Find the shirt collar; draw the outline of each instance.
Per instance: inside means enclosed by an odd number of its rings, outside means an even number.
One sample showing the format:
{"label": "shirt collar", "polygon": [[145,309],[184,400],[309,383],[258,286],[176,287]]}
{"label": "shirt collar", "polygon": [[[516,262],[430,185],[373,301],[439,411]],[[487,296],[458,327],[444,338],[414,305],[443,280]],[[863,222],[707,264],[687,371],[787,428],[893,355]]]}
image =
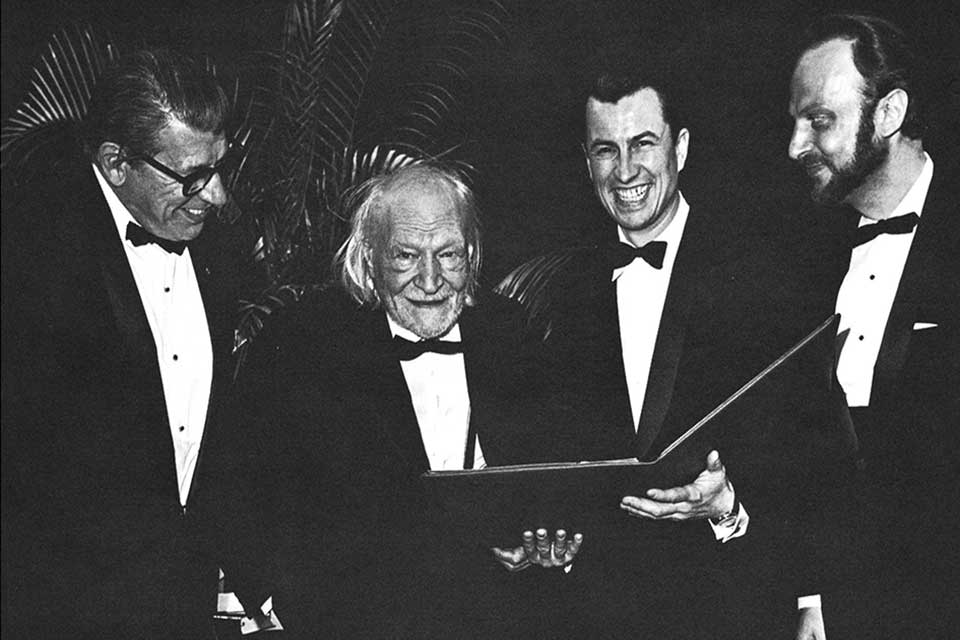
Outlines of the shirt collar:
{"label": "shirt collar", "polygon": [[125,241],[127,224],[131,222],[135,224],[139,224],[122,202],[96,166],[91,164],[95,176],[107,203],[115,223],[119,235],[122,241]]}
{"label": "shirt collar", "polygon": [[[674,217],[668,225],[654,240],[667,242],[667,247],[664,259],[664,269],[669,269],[680,242],[688,216],[690,208],[681,192],[678,192],[679,200],[677,211]],[[612,274],[611,281],[616,281],[625,270],[632,265],[628,265],[615,269]],[[632,243],[628,240],[622,227],[617,226],[619,241],[632,246]]]}
{"label": "shirt collar", "polygon": [[[392,337],[398,336],[412,342],[418,342],[423,340],[423,338],[396,323],[390,315],[386,314]],[[461,341],[461,336],[459,323],[456,323],[447,333],[437,338],[442,341],[457,342]]]}
{"label": "shirt collar", "polygon": [[[891,213],[889,217],[894,217],[915,212],[918,216],[922,216],[922,211],[931,182],[934,168],[932,158],[924,151],[925,161],[918,177],[900,202]],[[877,222],[861,215],[859,227]]]}

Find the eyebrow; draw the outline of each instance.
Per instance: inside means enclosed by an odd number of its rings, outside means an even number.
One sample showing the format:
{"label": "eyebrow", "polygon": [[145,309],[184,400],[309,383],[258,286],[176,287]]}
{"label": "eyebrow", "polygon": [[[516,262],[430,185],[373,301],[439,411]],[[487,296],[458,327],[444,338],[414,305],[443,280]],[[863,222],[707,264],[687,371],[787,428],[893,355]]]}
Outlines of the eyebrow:
{"label": "eyebrow", "polygon": [[[657,141],[661,139],[660,135],[650,130],[646,130],[636,135],[632,136],[627,140],[628,144],[634,142],[647,138],[651,138]],[[610,145],[617,146],[614,141],[605,139],[597,139],[590,143],[589,148],[592,149],[597,146]]]}

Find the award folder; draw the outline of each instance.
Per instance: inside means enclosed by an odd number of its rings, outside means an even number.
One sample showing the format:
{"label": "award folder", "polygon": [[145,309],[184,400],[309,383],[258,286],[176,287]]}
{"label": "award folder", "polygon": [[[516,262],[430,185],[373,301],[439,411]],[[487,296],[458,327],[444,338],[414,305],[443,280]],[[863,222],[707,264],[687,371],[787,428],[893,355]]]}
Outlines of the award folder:
{"label": "award folder", "polygon": [[788,362],[807,357],[826,365],[824,375],[832,375],[833,355],[839,315],[833,315],[771,363],[655,456],[642,460],[635,458],[579,462],[546,463],[493,467],[471,470],[428,471],[421,476],[425,486],[454,522],[490,539],[514,539],[524,529],[539,528],[577,530],[582,523],[594,525],[620,515],[619,504],[622,497],[628,495],[641,496],[650,488],[669,488],[689,483],[703,470],[707,453],[712,449],[711,427],[720,422],[719,417],[733,407],[749,408],[752,391],[783,369]]}

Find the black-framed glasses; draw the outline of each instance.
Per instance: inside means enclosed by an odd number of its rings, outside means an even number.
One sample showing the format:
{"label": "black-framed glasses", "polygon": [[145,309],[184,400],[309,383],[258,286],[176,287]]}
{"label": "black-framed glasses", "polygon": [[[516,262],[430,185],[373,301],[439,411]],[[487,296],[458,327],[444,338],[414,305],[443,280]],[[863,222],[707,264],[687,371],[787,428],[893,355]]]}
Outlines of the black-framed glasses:
{"label": "black-framed glasses", "polygon": [[231,146],[221,160],[215,165],[211,167],[203,167],[185,176],[181,175],[149,155],[143,154],[136,154],[126,157],[126,161],[139,160],[144,162],[156,170],[181,184],[184,197],[192,197],[203,190],[215,174],[219,174],[224,182],[228,182],[237,168],[242,154],[236,149]]}

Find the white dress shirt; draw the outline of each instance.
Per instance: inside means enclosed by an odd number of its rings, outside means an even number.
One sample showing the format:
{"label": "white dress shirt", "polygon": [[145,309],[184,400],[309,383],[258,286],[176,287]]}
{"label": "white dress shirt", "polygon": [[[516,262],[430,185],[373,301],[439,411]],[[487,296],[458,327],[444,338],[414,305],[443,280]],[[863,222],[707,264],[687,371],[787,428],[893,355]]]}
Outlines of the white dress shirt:
{"label": "white dress shirt", "polygon": [[[655,240],[668,242],[662,268],[656,269],[638,256],[630,264],[613,271],[612,281],[616,282],[617,304],[625,376],[635,430],[638,426],[643,405],[662,314],[673,266],[689,212],[689,206],[681,194],[676,216]],[[623,230],[618,227],[620,241],[630,245]]]}
{"label": "white dress shirt", "polygon": [[[849,268],[838,293],[836,311],[841,314],[839,333],[849,330],[837,362],[837,377],[844,390],[848,406],[855,407],[869,406],[874,369],[890,312],[916,231],[916,227],[908,234],[882,234],[852,250]],[[888,218],[913,212],[920,216],[932,178],[933,161],[925,152],[925,161],[920,175]],[[821,595],[811,595],[798,598],[798,608],[821,607]],[[859,227],[877,223],[873,220],[861,216]]]}
{"label": "white dress shirt", "polygon": [[[836,311],[841,314],[839,332],[849,331],[838,360],[837,375],[846,395],[848,407],[869,406],[873,379],[873,373],[887,322],[916,230],[916,226],[912,232],[901,234],[882,234],[852,250],[849,269],[838,292]],[[933,162],[926,153],[925,163],[917,179],[902,200],[891,213],[890,217],[915,212],[920,217],[933,174]],[[861,217],[859,227],[876,223],[869,218]]]}
{"label": "white dress shirt", "polygon": [[137,223],[95,166],[94,173],[107,201],[136,284],[155,343],[167,413],[174,449],[180,504],[186,506],[206,421],[213,371],[213,355],[206,315],[189,249],[185,249],[182,255],[167,252],[155,244],[147,244],[137,247],[125,238],[128,222]]}
{"label": "white dress shirt", "polygon": [[[656,269],[637,256],[630,264],[612,271],[612,279],[616,284],[617,304],[624,369],[635,430],[637,429],[644,402],[653,357],[665,301],[675,260],[689,213],[689,205],[679,193],[679,205],[676,214],[670,224],[657,236],[656,241],[665,241],[667,245],[661,269]],[[717,540],[724,542],[745,535],[749,521],[749,516],[742,503],[735,522],[723,525],[717,525],[708,520]],[[631,244],[622,228],[618,227],[620,242]]]}
{"label": "white dress shirt", "polygon": [[[463,468],[471,411],[463,354],[443,354],[427,352],[410,361],[400,361],[415,412],[431,470],[458,470]],[[387,315],[392,336],[399,336],[412,342],[422,341],[420,337],[399,325]],[[478,436],[475,446],[473,469],[486,467]],[[462,338],[458,323],[439,340],[457,342]]]}

